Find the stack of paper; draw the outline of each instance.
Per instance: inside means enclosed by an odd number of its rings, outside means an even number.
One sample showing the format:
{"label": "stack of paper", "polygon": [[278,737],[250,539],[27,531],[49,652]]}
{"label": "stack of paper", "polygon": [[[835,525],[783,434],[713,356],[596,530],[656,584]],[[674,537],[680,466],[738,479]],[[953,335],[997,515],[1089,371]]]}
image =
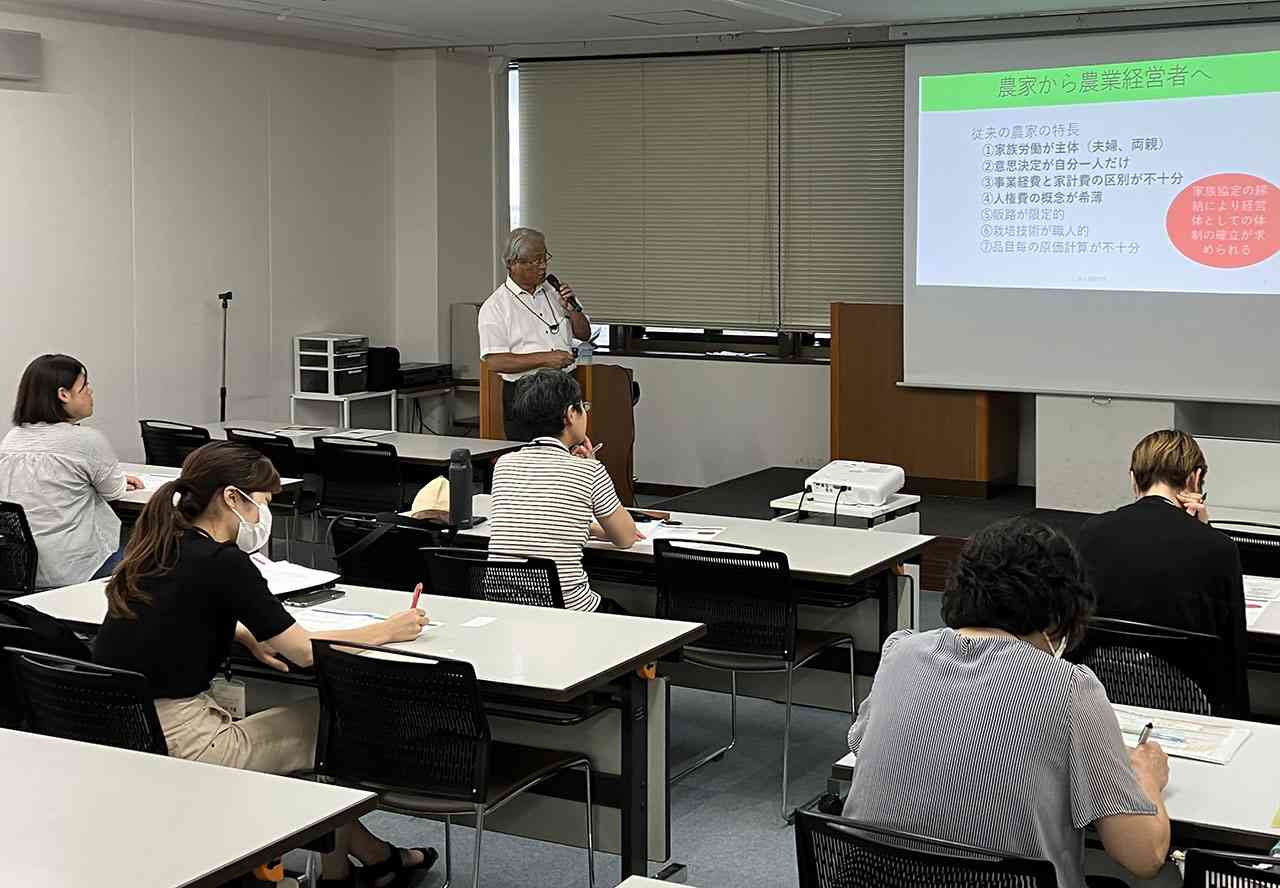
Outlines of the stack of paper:
{"label": "stack of paper", "polygon": [[1126,746],[1136,747],[1138,739],[1146,724],[1154,724],[1150,739],[1158,743],[1169,756],[1191,759],[1220,764],[1228,764],[1250,734],[1251,730],[1214,718],[1178,714],[1136,707],[1113,705]]}
{"label": "stack of paper", "polygon": [[249,558],[266,580],[272,594],[278,597],[323,588],[332,584],[341,578],[339,574],[317,570],[285,561],[272,561],[261,553],[255,553]]}

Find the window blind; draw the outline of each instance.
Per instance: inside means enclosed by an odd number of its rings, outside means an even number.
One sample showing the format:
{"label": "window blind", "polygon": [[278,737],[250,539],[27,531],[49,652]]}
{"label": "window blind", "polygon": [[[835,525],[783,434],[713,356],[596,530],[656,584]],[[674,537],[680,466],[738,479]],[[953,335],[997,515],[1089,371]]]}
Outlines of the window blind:
{"label": "window blind", "polygon": [[546,231],[555,271],[581,292],[595,322],[775,330],[780,320],[777,293],[777,129],[771,109],[776,106],[767,55],[748,55],[520,64],[521,205],[523,223]]}
{"label": "window blind", "polygon": [[519,65],[519,126],[522,223],[546,231],[556,272],[581,292],[596,323],[756,330],[827,329],[832,301],[901,302],[902,261],[903,51],[898,47],[671,58],[529,62]]}
{"label": "window blind", "polygon": [[900,47],[784,53],[782,59],[782,321],[785,329],[829,329],[831,302],[901,303],[903,262],[904,50]]}

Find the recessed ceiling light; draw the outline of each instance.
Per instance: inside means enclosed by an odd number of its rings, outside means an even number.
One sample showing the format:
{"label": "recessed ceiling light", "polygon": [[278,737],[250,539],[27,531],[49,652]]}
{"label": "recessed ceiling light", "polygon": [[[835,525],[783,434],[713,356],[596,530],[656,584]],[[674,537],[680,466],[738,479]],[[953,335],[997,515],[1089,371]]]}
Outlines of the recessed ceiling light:
{"label": "recessed ceiling light", "polygon": [[824,25],[839,17],[840,13],[793,0],[720,0],[734,6],[809,25]]}

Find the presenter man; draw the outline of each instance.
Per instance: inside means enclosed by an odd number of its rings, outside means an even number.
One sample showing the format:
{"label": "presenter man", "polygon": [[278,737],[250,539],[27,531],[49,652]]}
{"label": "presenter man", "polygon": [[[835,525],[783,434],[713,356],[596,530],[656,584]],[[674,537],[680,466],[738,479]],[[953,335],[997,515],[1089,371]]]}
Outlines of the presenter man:
{"label": "presenter man", "polygon": [[560,283],[558,290],[547,281],[550,255],[543,232],[522,226],[511,231],[503,257],[509,276],[486,300],[479,311],[478,328],[481,357],[503,378],[503,406],[505,437],[509,440],[531,441],[533,435],[513,414],[516,380],[543,368],[572,370],[575,363],[574,340],[587,340],[591,334],[590,322],[570,286]]}

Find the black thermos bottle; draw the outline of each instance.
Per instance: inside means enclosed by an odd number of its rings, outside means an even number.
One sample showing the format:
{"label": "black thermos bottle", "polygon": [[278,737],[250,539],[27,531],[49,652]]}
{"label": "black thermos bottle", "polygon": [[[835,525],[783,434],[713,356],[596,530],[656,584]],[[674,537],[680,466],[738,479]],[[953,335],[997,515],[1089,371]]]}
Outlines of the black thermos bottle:
{"label": "black thermos bottle", "polygon": [[448,470],[449,492],[449,524],[456,528],[466,528],[472,525],[473,481],[470,451],[464,447],[452,451]]}

